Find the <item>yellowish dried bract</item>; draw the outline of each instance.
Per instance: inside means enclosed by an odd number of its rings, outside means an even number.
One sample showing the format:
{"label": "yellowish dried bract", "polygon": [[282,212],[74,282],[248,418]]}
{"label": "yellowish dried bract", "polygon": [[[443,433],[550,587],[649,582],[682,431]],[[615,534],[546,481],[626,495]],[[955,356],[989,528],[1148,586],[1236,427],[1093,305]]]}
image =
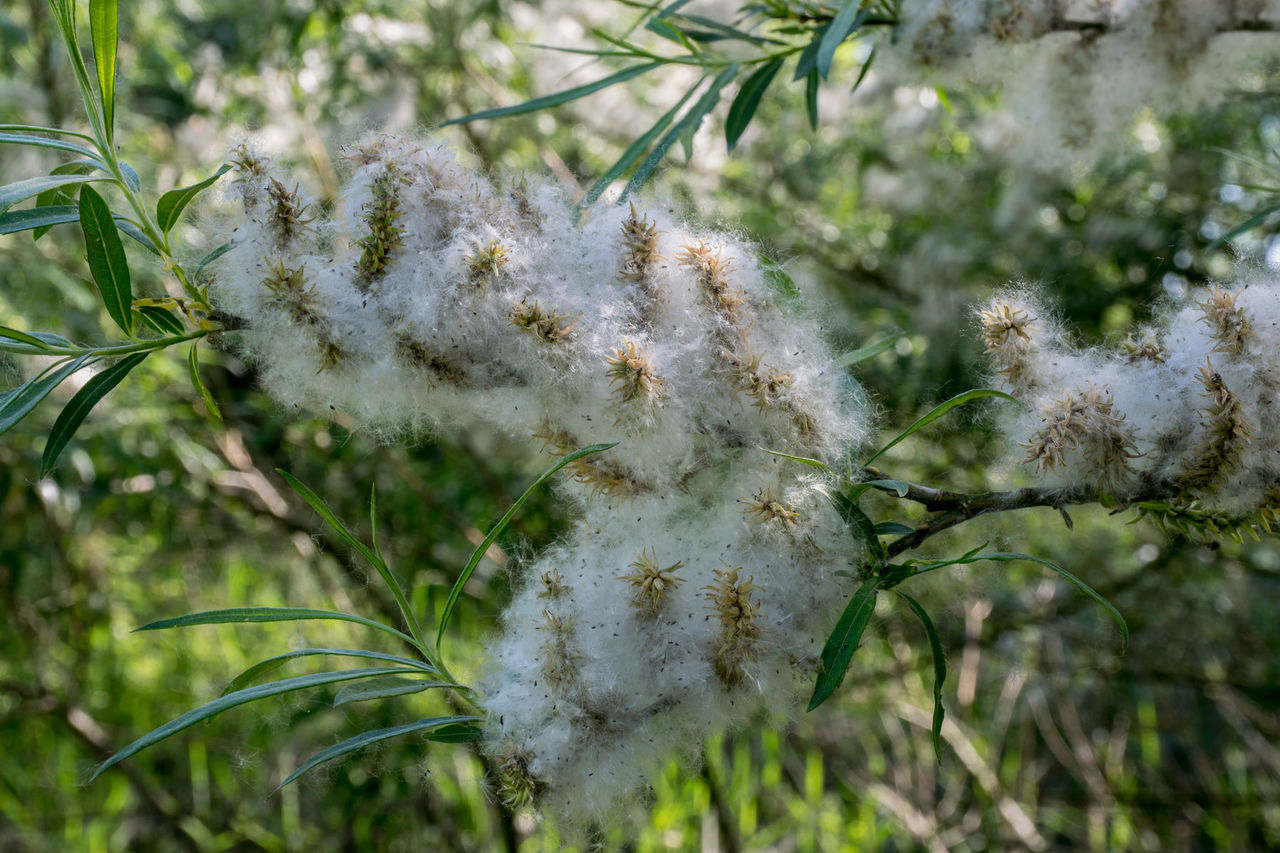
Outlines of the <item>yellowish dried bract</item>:
{"label": "yellowish dried bract", "polygon": [[510,260],[509,251],[499,240],[493,240],[473,254],[466,255],[464,259],[467,265],[469,273],[469,279],[472,284],[483,286],[486,281],[496,278]]}
{"label": "yellowish dried bract", "polygon": [[995,369],[1016,387],[1029,385],[1029,372],[1027,357],[1035,347],[1035,335],[1039,330],[1038,318],[1022,307],[1013,302],[997,301],[979,312],[985,352],[991,355]]}
{"label": "yellowish dried bract", "polygon": [[714,570],[715,582],[703,587],[710,604],[709,609],[714,612],[720,623],[720,631],[712,649],[711,662],[716,675],[725,686],[733,687],[741,683],[743,677],[742,664],[759,658],[758,640],[762,631],[756,620],[760,605],[750,597],[752,593],[764,589],[754,583],[754,575],[743,581],[738,577],[742,567],[728,567],[724,569]]}
{"label": "yellowish dried bract", "polygon": [[1226,386],[1220,375],[1207,360],[1206,366],[1199,368],[1198,378],[1205,391],[1203,395],[1210,403],[1201,410],[1208,418],[1203,424],[1204,435],[1185,461],[1180,486],[1191,491],[1211,491],[1223,485],[1228,474],[1240,464],[1245,448],[1253,434],[1253,429],[1244,412],[1238,395]]}
{"label": "yellowish dried bract", "polygon": [[1133,473],[1129,460],[1139,457],[1134,432],[1125,421],[1125,415],[1117,412],[1109,393],[1091,387],[1070,393],[1064,398],[1052,401],[1041,413],[1042,425],[1023,446],[1027,449],[1026,463],[1035,462],[1040,472],[1050,471],[1064,465],[1067,452],[1079,450],[1092,478],[1108,491],[1115,489]]}
{"label": "yellowish dried bract", "polygon": [[540,648],[542,660],[541,667],[541,675],[552,690],[561,691],[577,681],[582,658],[574,641],[574,626],[572,617],[561,617],[548,609],[543,611],[544,622],[538,629],[547,631],[550,635]]}
{"label": "yellowish dried bract", "polygon": [[1197,303],[1202,311],[1202,321],[1208,325],[1217,343],[1213,350],[1235,356],[1242,355],[1249,340],[1255,336],[1254,330],[1244,309],[1236,305],[1237,293],[1224,290],[1215,286],[1211,290],[1207,299],[1203,302]]}
{"label": "yellowish dried bract", "polygon": [[744,513],[748,515],[752,521],[768,525],[776,523],[789,532],[800,522],[801,514],[792,507],[781,502],[772,487],[758,490],[753,498],[739,500],[744,506]]}
{"label": "yellowish dried bract", "polygon": [[502,747],[494,756],[494,767],[498,782],[497,791],[498,798],[508,809],[517,810],[529,808],[535,805],[545,787],[544,783],[531,773],[530,767],[533,757],[528,751],[517,746],[507,737]]}
{"label": "yellowish dried bract", "polygon": [[554,314],[544,311],[536,300],[531,302],[524,298],[518,305],[514,306],[509,316],[511,325],[528,331],[550,344],[563,340],[571,335],[578,318],[567,315]]}
{"label": "yellowish dried bract", "polygon": [[697,273],[700,292],[704,302],[713,310],[732,325],[741,325],[747,304],[747,297],[742,289],[733,287],[729,279],[732,266],[722,259],[720,249],[714,249],[702,240],[695,243],[687,243],[681,251],[677,253],[676,259],[681,265],[692,269]]}
{"label": "yellowish dried bract", "polygon": [[683,567],[684,563],[680,561],[662,568],[656,558],[656,551],[652,556],[647,549],[643,549],[640,556],[628,566],[635,571],[618,577],[634,586],[632,602],[643,615],[655,617],[659,614],[672,592],[685,581],[676,575],[677,570]]}
{"label": "yellowish dried bract", "polygon": [[571,591],[558,570],[553,570],[539,573],[540,587],[537,594],[539,598],[558,600],[567,596]]}
{"label": "yellowish dried bract", "polygon": [[614,394],[623,402],[638,400],[655,402],[663,396],[665,381],[657,372],[646,354],[634,341],[624,340],[622,348],[614,348],[611,355],[606,357],[607,371]]}
{"label": "yellowish dried bract", "polygon": [[657,251],[658,230],[655,224],[642,215],[637,214],[634,204],[630,204],[630,216],[622,224],[623,241],[626,250],[619,275],[622,280],[640,282],[647,278],[653,266],[661,257]]}

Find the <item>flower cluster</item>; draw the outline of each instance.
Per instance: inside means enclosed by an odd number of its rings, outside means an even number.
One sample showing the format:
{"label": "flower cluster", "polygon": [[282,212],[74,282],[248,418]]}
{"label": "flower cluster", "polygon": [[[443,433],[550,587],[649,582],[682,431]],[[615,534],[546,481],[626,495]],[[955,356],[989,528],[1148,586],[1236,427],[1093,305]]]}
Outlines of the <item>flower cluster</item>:
{"label": "flower cluster", "polygon": [[983,340],[995,370],[1006,388],[1030,406],[1009,429],[1025,453],[1023,461],[1039,475],[1097,488],[1119,502],[1166,499],[1179,506],[1208,508],[1239,517],[1260,519],[1265,527],[1280,499],[1280,407],[1280,278],[1260,272],[1246,275],[1232,288],[1216,286],[1174,311],[1160,327],[1139,330],[1116,352],[1081,351],[1066,344],[1062,330],[1033,293],[1021,289],[998,296],[979,312]]}
{"label": "flower cluster", "polygon": [[258,154],[242,151],[237,189],[246,210],[211,291],[220,309],[248,320],[242,343],[272,395],[286,404],[322,411],[335,409],[384,438],[461,429],[510,433],[555,456],[595,443],[618,441],[616,449],[576,460],[562,489],[580,506],[580,516],[565,539],[522,568],[483,686],[500,776],[497,793],[512,805],[546,804],[572,819],[605,816],[678,750],[696,747],[708,732],[742,722],[762,707],[786,713],[804,676],[810,676],[848,585],[833,573],[857,567],[860,554],[809,469],[764,450],[835,461],[865,437],[866,415],[854,384],[836,367],[815,319],[783,305],[749,247],[725,234],[692,233],[669,215],[619,207],[590,210],[582,223],[556,189],[523,181],[501,185],[468,171],[442,146],[381,137],[347,151],[351,174],[345,197],[329,219],[317,214]]}
{"label": "flower cluster", "polygon": [[998,86],[1024,137],[1015,145],[1040,168],[1074,162],[1111,148],[1131,130],[1143,109],[1167,116],[1220,102],[1242,88],[1280,54],[1275,28],[1280,18],[1280,5],[1273,0],[1226,2],[1211,0],[905,0],[890,52],[910,68],[934,68],[941,83],[960,80]]}

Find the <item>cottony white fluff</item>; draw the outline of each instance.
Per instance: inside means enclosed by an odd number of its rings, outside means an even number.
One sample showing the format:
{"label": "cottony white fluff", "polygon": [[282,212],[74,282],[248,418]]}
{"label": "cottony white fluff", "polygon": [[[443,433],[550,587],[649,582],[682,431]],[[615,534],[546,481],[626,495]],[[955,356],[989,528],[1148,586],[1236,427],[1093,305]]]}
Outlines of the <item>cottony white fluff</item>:
{"label": "cottony white fluff", "polygon": [[1137,329],[1120,352],[1085,351],[1070,346],[1035,294],[1021,289],[997,296],[980,313],[987,350],[1004,387],[1030,406],[1007,427],[1027,467],[1060,484],[1099,486],[1121,501],[1156,496],[1242,515],[1280,507],[1280,279],[1269,271],[1245,271],[1231,287],[1212,287],[1194,295],[1157,327]]}
{"label": "cottony white fluff", "polygon": [[864,439],[868,420],[850,380],[838,369],[814,319],[783,309],[749,246],[725,234],[693,232],[665,212],[599,206],[580,224],[558,191],[540,184],[499,186],[461,167],[446,146],[377,137],[347,152],[352,174],[332,220],[318,218],[263,158],[241,150],[238,190],[247,209],[211,292],[220,310],[246,320],[243,345],[277,400],[312,410],[341,410],[368,429],[389,437],[439,430],[490,430],[520,436],[556,457],[593,443],[620,442],[616,448],[575,462],[563,487],[582,509],[568,537],[528,566],[495,644],[484,690],[500,771],[499,792],[511,805],[547,804],[571,820],[602,819],[676,753],[760,710],[786,713],[814,664],[848,586],[833,574],[859,565],[859,551],[822,495],[811,468],[777,458],[761,448],[833,461]]}
{"label": "cottony white fluff", "polygon": [[1040,168],[1055,169],[1088,161],[1120,147],[1145,108],[1162,117],[1221,103],[1249,85],[1248,78],[1273,68],[1280,57],[1280,3],[1275,0],[932,0],[905,0],[883,70],[896,79],[917,79],[920,66],[936,70],[939,83],[965,85],[975,82],[1002,89],[1005,106],[1018,122],[1012,153]]}

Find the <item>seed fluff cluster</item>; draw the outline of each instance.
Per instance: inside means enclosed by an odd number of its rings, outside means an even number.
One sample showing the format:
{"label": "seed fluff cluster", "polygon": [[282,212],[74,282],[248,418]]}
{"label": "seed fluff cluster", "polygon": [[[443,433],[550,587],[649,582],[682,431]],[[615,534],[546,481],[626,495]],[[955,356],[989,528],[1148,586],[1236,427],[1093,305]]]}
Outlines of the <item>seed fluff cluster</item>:
{"label": "seed fluff cluster", "polygon": [[331,218],[321,216],[260,156],[244,148],[236,188],[245,210],[211,291],[220,309],[247,320],[242,345],[278,401],[310,410],[338,410],[384,438],[460,430],[500,432],[528,439],[532,449],[559,456],[589,444],[619,441],[617,448],[575,461],[562,488],[581,510],[566,538],[522,568],[482,685],[498,773],[496,794],[514,807],[546,806],[572,821],[604,820],[676,753],[695,754],[708,732],[743,723],[762,709],[786,713],[815,663],[849,586],[833,572],[858,566],[860,555],[808,468],[761,449],[835,461],[864,438],[867,420],[858,389],[836,368],[815,320],[781,304],[750,247],[724,234],[692,233],[666,213],[623,207],[594,209],[581,222],[556,189],[527,181],[500,184],[462,168],[444,146],[379,136],[346,151],[350,182]]}
{"label": "seed fluff cluster", "polygon": [[1005,105],[1018,124],[1015,153],[1041,167],[1085,160],[1118,146],[1145,108],[1162,117],[1220,103],[1236,92],[1261,86],[1262,76],[1280,60],[1280,3],[1275,0],[903,0],[899,25],[884,58],[905,67],[892,76],[909,78],[922,66],[933,70],[942,84],[988,83],[1003,90]]}
{"label": "seed fluff cluster", "polygon": [[1232,287],[1212,286],[1173,311],[1161,326],[1137,330],[1118,352],[1083,351],[1066,344],[1063,330],[1032,291],[1014,290],[998,296],[979,311],[982,338],[992,365],[1004,387],[1030,407],[1009,426],[1025,465],[1036,474],[1062,483],[1095,486],[1120,503],[1158,500],[1168,505],[1178,528],[1199,519],[1212,527],[1271,529],[1280,498],[1280,281],[1274,273],[1248,272]]}

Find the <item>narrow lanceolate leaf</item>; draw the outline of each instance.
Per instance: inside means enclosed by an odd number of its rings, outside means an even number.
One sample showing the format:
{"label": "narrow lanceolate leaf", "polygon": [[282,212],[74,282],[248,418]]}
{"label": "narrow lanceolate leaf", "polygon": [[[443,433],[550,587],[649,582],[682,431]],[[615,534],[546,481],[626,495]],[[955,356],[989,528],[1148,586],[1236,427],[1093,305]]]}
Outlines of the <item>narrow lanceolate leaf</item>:
{"label": "narrow lanceolate leaf", "polygon": [[823,79],[827,78],[837,48],[860,24],[866,13],[858,14],[863,0],[843,0],[840,7],[820,41],[816,59],[816,68]]}
{"label": "narrow lanceolate leaf", "polygon": [[922,624],[929,642],[934,669],[934,678],[933,691],[934,707],[931,730],[932,741],[936,760],[941,764],[941,728],[946,714],[942,701],[943,686],[947,673],[946,662],[940,639],[935,627],[927,613],[917,600],[899,590],[894,591],[905,600]]}
{"label": "narrow lanceolate leaf", "polygon": [[110,767],[146,748],[174,734],[234,707],[268,697],[309,688],[358,679],[393,674],[404,670],[397,667],[385,667],[348,670],[299,676],[234,692],[220,697],[180,716],[142,736],[107,759],[96,768],[89,781],[95,779]]}
{"label": "narrow lanceolate leaf", "polygon": [[624,69],[594,82],[549,95],[536,98],[511,106],[486,110],[449,120],[443,123],[441,127],[485,119],[506,117],[528,113],[563,104],[586,96],[600,90],[633,78],[662,66],[664,62],[650,62]]}
{"label": "narrow lanceolate leaf", "polygon": [[897,342],[904,337],[905,333],[897,333],[854,350],[836,359],[835,363],[837,367],[845,368],[869,359],[892,348]]}
{"label": "narrow lanceolate leaf", "polygon": [[920,429],[944,416],[956,407],[975,400],[991,397],[996,397],[1009,400],[1018,404],[1018,399],[1006,393],[992,389],[973,389],[957,395],[944,402],[919,419],[863,463],[863,467],[870,465],[873,461]]}
{"label": "narrow lanceolate leaf", "polygon": [[129,270],[117,227],[107,204],[92,188],[86,186],[81,189],[79,204],[80,221],[85,237],[88,266],[109,314],[126,333],[132,336],[132,292]]}
{"label": "narrow lanceolate leaf", "polygon": [[44,332],[23,332],[0,325],[0,352],[28,355],[60,351],[66,348],[79,349],[74,343],[56,334]]}
{"label": "narrow lanceolate leaf", "polygon": [[214,398],[204,383],[200,374],[198,361],[197,342],[193,342],[189,355],[188,362],[190,378],[193,386],[200,395],[207,409],[214,418],[221,420],[220,410]]}
{"label": "narrow lanceolate leaf", "polygon": [[89,379],[73,397],[57,418],[46,441],[41,462],[41,477],[47,475],[72,436],[99,400],[119,384],[130,371],[144,360],[150,353],[144,352],[128,355]]}
{"label": "narrow lanceolate leaf", "polygon": [[819,488],[833,505],[855,538],[866,545],[875,570],[879,572],[885,567],[886,559],[883,546],[880,542],[875,529],[875,525],[858,504],[841,491],[820,486]]}
{"label": "narrow lanceolate leaf", "polygon": [[821,669],[807,709],[812,712],[832,695],[841,682],[873,613],[880,582],[878,578],[870,578],[864,581],[847,605],[838,622],[825,644],[820,657]]}
{"label": "narrow lanceolate leaf", "polygon": [[761,447],[761,450],[772,455],[812,467],[830,474],[830,468],[824,463],[816,459],[794,455]]}
{"label": "narrow lanceolate leaf", "polygon": [[579,459],[588,455],[604,451],[617,445],[616,443],[598,444],[582,448],[563,457],[531,484],[514,504],[494,526],[473,552],[468,562],[451,589],[441,616],[436,642],[438,648],[456,605],[466,584],[490,546],[505,529],[523,504],[535,490],[561,469]]}
{"label": "narrow lanceolate leaf", "polygon": [[637,192],[647,181],[672,145],[678,140],[687,136],[691,137],[706,116],[717,104],[723,89],[735,76],[739,67],[736,62],[724,68],[713,80],[705,93],[661,139],[631,177],[622,194],[622,200]]}
{"label": "narrow lanceolate leaf", "polygon": [[69,152],[96,159],[99,155],[88,147],[58,139],[24,133],[0,132],[0,143],[19,144]]}
{"label": "narrow lanceolate leaf", "polygon": [[436,670],[427,664],[408,658],[374,651],[334,648],[303,648],[262,660],[242,672],[233,679],[223,691],[224,695],[247,687],[262,676],[278,669],[289,661],[303,657],[318,656],[340,656],[364,658],[418,669],[425,673],[436,674]]}
{"label": "narrow lanceolate leaf", "polygon": [[425,730],[447,728],[473,730],[456,724],[470,722],[479,722],[481,718],[468,716],[429,717],[428,718],[404,725],[367,731],[332,746],[312,756],[277,786],[277,791],[293,782],[310,770],[323,763],[355,752],[368,745],[402,735]]}
{"label": "narrow lanceolate leaf", "polygon": [[20,181],[0,187],[0,213],[4,213],[15,204],[46,191],[76,184],[83,184],[95,181],[113,180],[108,176],[98,175],[46,175]]}
{"label": "narrow lanceolate leaf", "polygon": [[993,552],[978,555],[972,559],[1005,562],[1023,560],[1037,563],[1050,569],[1071,583],[1105,609],[1117,623],[1121,631],[1122,637],[1121,653],[1126,650],[1129,640],[1129,631],[1126,621],[1115,606],[1107,599],[1078,577],[1059,565],[1048,560],[1028,554],[1011,552]]}
{"label": "narrow lanceolate leaf", "polygon": [[118,15],[117,0],[90,0],[89,9],[94,58],[102,103],[104,123],[109,141],[113,136],[116,65],[118,41]]}
{"label": "narrow lanceolate leaf", "polygon": [[77,370],[92,362],[87,354],[49,368],[21,385],[0,394],[0,434],[5,433],[19,422],[37,406],[56,386]]}
{"label": "narrow lanceolate leaf", "polygon": [[819,120],[818,97],[820,82],[817,70],[813,68],[805,76],[806,81],[805,100],[807,117],[811,130],[817,130]]}
{"label": "narrow lanceolate leaf", "polygon": [[210,187],[224,174],[232,168],[231,164],[225,164],[210,177],[198,183],[185,187],[172,190],[162,195],[157,204],[157,220],[162,232],[167,234],[176,224],[187,205],[201,192]]}
{"label": "narrow lanceolate leaf", "polygon": [[420,627],[403,587],[379,554],[359,540],[332,511],[321,497],[295,477],[282,469],[276,469],[296,493],[306,501],[326,522],[331,528],[377,570],[392,594],[413,637],[413,644],[425,653]]}
{"label": "narrow lanceolate leaf", "polygon": [[343,612],[303,608],[241,607],[195,613],[155,621],[139,627],[135,631],[155,630],[211,624],[244,623],[257,623],[312,620],[335,620],[352,622],[382,631],[414,645],[413,638],[385,624],[360,616]]}
{"label": "narrow lanceolate leaf", "polygon": [[643,134],[632,142],[613,165],[593,183],[584,196],[581,206],[586,206],[594,203],[606,189],[630,167],[671,123],[675,116],[696,90],[696,86],[689,89],[675,105],[665,113]]}
{"label": "narrow lanceolate leaf", "polygon": [[0,214],[0,235],[15,233],[27,230],[39,230],[41,234],[50,227],[79,220],[78,206],[74,205],[51,205],[47,206],[13,210]]}
{"label": "narrow lanceolate leaf", "polygon": [[185,329],[181,320],[169,310],[158,306],[141,306],[134,309],[137,319],[149,328],[163,335],[181,335]]}
{"label": "narrow lanceolate leaf", "polygon": [[435,688],[448,687],[457,687],[458,685],[444,682],[423,680],[422,678],[408,678],[401,676],[385,676],[353,685],[344,686],[335,696],[333,703],[335,707],[352,702],[373,700],[417,693]]}
{"label": "narrow lanceolate leaf", "polygon": [[766,91],[784,62],[784,58],[779,57],[763,65],[747,78],[731,105],[726,120],[725,133],[728,150],[732,151],[741,135],[749,124],[755,113]]}

